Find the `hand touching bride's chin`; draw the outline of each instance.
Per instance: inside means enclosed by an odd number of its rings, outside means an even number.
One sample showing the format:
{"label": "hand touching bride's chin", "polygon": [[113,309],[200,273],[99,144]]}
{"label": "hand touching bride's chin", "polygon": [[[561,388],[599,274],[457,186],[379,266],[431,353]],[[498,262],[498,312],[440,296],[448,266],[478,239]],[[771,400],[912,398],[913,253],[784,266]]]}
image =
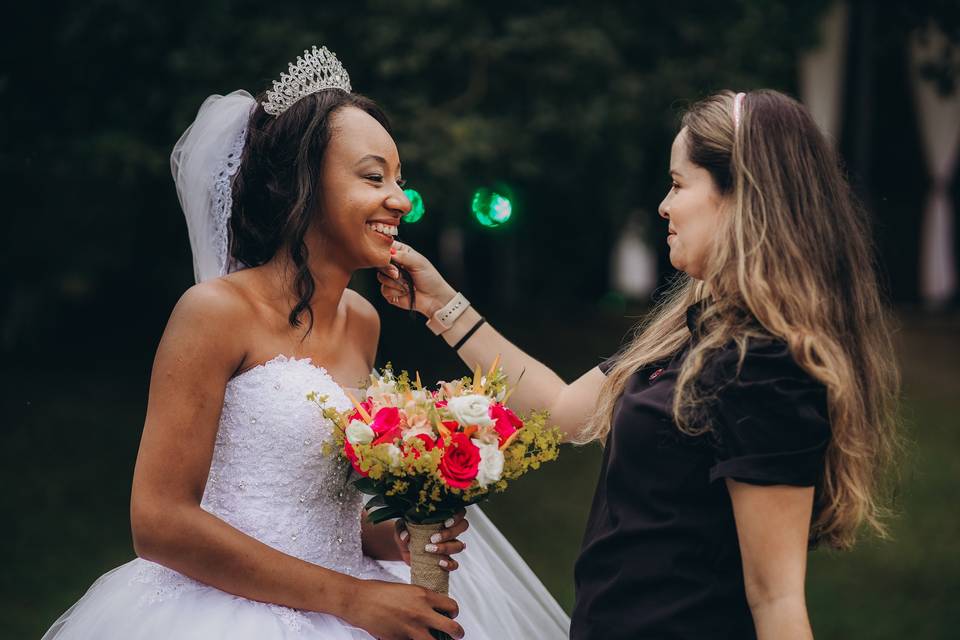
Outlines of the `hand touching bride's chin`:
{"label": "hand touching bride's chin", "polygon": [[[381,285],[381,293],[388,302],[401,308],[410,308],[410,283],[412,282],[415,300],[414,309],[429,318],[452,299],[457,294],[430,261],[410,246],[401,242],[394,242],[393,264],[378,269],[377,278]],[[400,267],[409,274],[410,281],[402,276]]]}

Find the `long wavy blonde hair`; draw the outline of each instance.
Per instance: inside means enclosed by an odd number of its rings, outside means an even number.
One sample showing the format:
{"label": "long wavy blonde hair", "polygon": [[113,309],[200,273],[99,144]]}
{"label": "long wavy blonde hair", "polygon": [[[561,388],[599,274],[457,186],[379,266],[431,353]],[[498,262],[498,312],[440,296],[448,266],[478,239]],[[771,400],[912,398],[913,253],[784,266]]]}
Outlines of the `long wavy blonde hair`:
{"label": "long wavy blonde hair", "polygon": [[709,296],[712,300],[700,318],[700,337],[683,362],[676,386],[673,410],[678,427],[691,435],[705,430],[694,418],[705,403],[695,384],[706,360],[719,349],[735,342],[742,358],[751,337],[771,336],[784,340],[797,364],[826,387],[832,433],[811,530],[811,539],[838,548],[851,547],[862,524],[884,537],[886,470],[898,447],[896,430],[899,378],[891,336],[890,321],[878,286],[874,252],[867,217],[854,199],[835,154],[803,105],[776,91],[760,90],[745,95],[739,127],[733,124],[734,93],[725,90],[693,105],[683,116],[681,129],[691,161],[709,171],[724,200],[725,211],[702,282],[683,275],[635,333],[606,378],[596,411],[577,440],[581,442],[607,439],[615,406],[630,376],[643,366],[668,359],[689,344],[686,307]]}

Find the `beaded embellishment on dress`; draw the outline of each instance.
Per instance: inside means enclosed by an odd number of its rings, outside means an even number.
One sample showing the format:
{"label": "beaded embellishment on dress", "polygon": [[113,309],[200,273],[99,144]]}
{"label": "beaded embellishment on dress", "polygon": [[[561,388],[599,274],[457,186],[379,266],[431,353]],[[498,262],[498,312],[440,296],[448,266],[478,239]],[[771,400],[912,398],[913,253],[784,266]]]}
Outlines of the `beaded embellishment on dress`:
{"label": "beaded embellishment on dress", "polygon": [[[242,373],[228,382],[208,478],[201,507],[239,530],[289,555],[356,577],[373,576],[388,580],[390,575],[373,560],[363,555],[360,529],[362,496],[349,482],[349,467],[337,456],[323,456],[323,443],[331,439],[333,426],[305,396],[312,391],[327,398],[327,405],[343,411],[352,406],[342,389],[323,368],[313,365],[309,359],[294,359],[282,355]],[[140,604],[147,605],[178,597],[190,590],[211,588],[164,566],[140,559],[132,581],[152,587]],[[284,612],[282,619],[289,624],[297,624],[297,611],[266,604]]]}

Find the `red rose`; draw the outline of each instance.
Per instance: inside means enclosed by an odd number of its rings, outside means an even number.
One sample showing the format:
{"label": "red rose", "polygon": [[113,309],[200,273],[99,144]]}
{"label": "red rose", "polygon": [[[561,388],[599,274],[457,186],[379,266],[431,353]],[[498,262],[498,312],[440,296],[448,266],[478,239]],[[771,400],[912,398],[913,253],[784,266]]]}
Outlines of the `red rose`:
{"label": "red rose", "polygon": [[491,404],[489,408],[489,417],[497,422],[494,427],[499,437],[499,443],[501,446],[518,430],[523,427],[523,423],[515,413],[501,404]]}
{"label": "red rose", "polygon": [[[372,409],[372,402],[368,400],[363,401],[359,404],[366,412],[369,415]],[[349,418],[348,423],[353,420],[357,420],[363,422],[365,422],[359,411],[355,411]]]}
{"label": "red rose", "polygon": [[477,475],[480,461],[480,451],[464,433],[455,433],[451,438],[450,442],[445,446],[439,469],[447,485],[463,489],[468,488]]}
{"label": "red rose", "polygon": [[382,407],[373,417],[373,421],[370,426],[378,436],[391,430],[398,427],[400,423],[400,416],[398,407]]}
{"label": "red rose", "polygon": [[414,436],[419,439],[424,443],[424,447],[426,451],[430,451],[436,446],[436,442],[433,438],[426,434],[421,433]]}
{"label": "red rose", "polygon": [[350,442],[345,439],[344,442],[344,452],[356,472],[365,477],[369,475],[359,467],[359,458]]}
{"label": "red rose", "polygon": [[391,444],[401,437],[402,433],[399,427],[397,427],[390,431],[389,431],[378,437],[371,442],[371,446],[374,446],[382,444]]}
{"label": "red rose", "polygon": [[[421,433],[416,435],[413,437],[422,441],[424,450],[429,451],[433,450],[437,446],[437,442],[427,434]],[[408,446],[407,449],[413,452],[415,460],[419,458],[421,454],[419,450],[412,446]]]}
{"label": "red rose", "polygon": [[373,418],[373,422],[370,425],[374,432],[376,437],[372,444],[373,446],[385,443],[391,443],[401,435],[400,426],[400,416],[398,407],[384,407],[379,410]]}

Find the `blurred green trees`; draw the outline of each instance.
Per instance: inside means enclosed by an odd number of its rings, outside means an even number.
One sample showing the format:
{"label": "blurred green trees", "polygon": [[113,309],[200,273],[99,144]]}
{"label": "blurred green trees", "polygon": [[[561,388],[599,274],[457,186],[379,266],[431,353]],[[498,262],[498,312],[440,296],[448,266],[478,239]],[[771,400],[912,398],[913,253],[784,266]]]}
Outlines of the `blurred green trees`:
{"label": "blurred green trees", "polygon": [[[651,223],[666,184],[665,171],[677,111],[686,102],[719,88],[769,86],[793,92],[797,54],[815,43],[816,23],[830,0],[799,2],[747,0],[716,2],[469,2],[453,0],[390,0],[271,3],[227,0],[158,3],[139,0],[74,0],[57,4],[17,3],[7,14],[0,87],[5,112],[0,127],[0,166],[6,187],[0,268],[0,351],[48,340],[64,312],[81,325],[136,309],[134,316],[165,315],[173,299],[191,282],[187,237],[168,171],[168,152],[207,95],[243,88],[259,94],[301,50],[320,42],[337,53],[350,71],[355,89],[378,100],[392,116],[407,178],[425,199],[429,214],[406,237],[433,256],[442,228],[463,227],[467,236],[468,275],[489,262],[501,237],[508,237],[516,288],[551,300],[596,300],[606,291],[609,247],[628,214],[640,211]],[[498,179],[515,186],[523,206],[504,235],[484,234],[469,217],[469,194]],[[883,10],[888,22],[907,27],[935,16],[955,34],[960,11],[945,2],[927,0]]]}

